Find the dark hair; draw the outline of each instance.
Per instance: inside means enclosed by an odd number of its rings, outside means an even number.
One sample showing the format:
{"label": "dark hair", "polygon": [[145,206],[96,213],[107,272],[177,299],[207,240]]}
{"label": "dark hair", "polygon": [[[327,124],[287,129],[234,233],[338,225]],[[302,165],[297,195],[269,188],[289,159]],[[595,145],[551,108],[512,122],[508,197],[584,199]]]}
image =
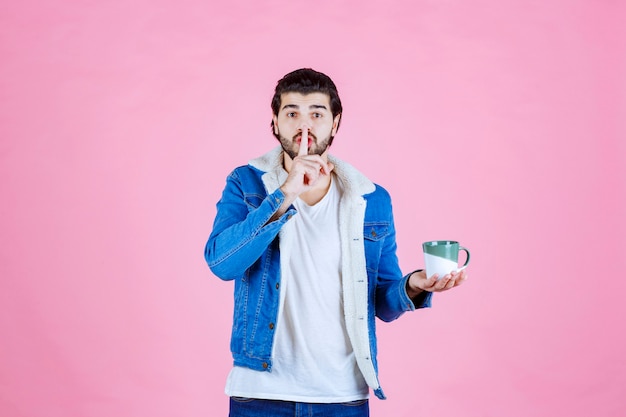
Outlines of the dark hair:
{"label": "dark hair", "polygon": [[[281,103],[281,94],[293,92],[302,94],[321,93],[327,94],[330,98],[330,109],[334,119],[338,115],[342,113],[342,105],[335,85],[331,78],[324,74],[309,68],[302,68],[286,74],[277,84],[275,89],[275,93],[272,99],[271,106],[274,115],[278,115]],[[272,119],[271,125],[273,133],[274,123]]]}

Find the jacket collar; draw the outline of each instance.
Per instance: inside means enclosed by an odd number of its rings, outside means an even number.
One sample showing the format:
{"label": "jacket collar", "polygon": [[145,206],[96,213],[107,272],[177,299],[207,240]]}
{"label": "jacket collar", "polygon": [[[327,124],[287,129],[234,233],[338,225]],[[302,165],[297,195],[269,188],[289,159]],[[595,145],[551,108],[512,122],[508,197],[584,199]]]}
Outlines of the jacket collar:
{"label": "jacket collar", "polygon": [[[329,154],[328,160],[333,163],[335,167],[333,171],[341,184],[344,193],[354,196],[360,196],[372,193],[375,189],[375,185],[364,175],[350,164]],[[283,167],[283,152],[281,147],[278,146],[267,153],[257,158],[250,161],[249,165],[265,173],[263,176],[263,181],[266,186],[268,193],[272,193],[282,185],[286,179],[288,174]]]}

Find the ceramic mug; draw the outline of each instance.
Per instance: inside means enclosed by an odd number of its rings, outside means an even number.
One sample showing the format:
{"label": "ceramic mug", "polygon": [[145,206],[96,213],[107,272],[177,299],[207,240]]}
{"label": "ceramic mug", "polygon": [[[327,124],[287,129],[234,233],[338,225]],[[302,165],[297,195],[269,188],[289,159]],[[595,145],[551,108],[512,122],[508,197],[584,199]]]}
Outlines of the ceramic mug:
{"label": "ceramic mug", "polygon": [[[447,274],[453,271],[460,271],[468,266],[470,259],[470,253],[468,249],[459,245],[458,241],[439,240],[424,242],[422,246],[424,254],[427,278],[435,274],[439,275],[439,280]],[[458,256],[460,251],[465,251],[466,255],[465,263],[460,268],[458,265]]]}

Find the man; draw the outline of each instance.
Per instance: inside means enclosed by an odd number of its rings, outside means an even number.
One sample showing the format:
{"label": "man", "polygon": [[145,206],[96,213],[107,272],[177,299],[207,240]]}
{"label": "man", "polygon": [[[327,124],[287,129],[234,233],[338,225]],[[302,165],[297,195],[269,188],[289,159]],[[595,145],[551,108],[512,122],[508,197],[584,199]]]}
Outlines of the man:
{"label": "man", "polygon": [[272,129],[281,146],[231,172],[218,205],[214,226],[205,249],[205,258],[213,273],[224,280],[235,280],[234,317],[231,342],[234,366],[227,380],[226,392],[231,398],[230,416],[367,416],[369,387],[380,398],[385,398],[377,377],[375,315],[384,321],[394,320],[407,311],[430,306],[432,293],[453,288],[466,280],[465,272],[429,277],[421,270],[403,276],[398,265],[392,208],[389,194],[350,165],[328,154],[328,150],[340,125],[342,108],[335,84],[328,76],[310,69],[300,69],[286,75],[278,82],[272,102]]}

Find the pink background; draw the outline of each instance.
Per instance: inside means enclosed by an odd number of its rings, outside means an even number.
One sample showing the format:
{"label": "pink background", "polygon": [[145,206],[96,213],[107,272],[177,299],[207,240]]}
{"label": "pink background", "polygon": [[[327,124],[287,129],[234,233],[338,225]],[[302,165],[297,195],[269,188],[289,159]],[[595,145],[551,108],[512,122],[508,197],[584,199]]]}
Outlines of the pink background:
{"label": "pink background", "polygon": [[371,402],[374,416],[626,416],[625,316],[626,246],[626,127],[626,7],[619,1],[436,0],[372,1],[153,1],[60,2],[25,0],[2,3],[0,15],[0,333],[0,413],[3,417],[226,416],[227,400],[222,390],[231,361],[228,349],[233,287],[213,277],[201,256],[228,171],[277,145],[269,130],[271,94],[277,79],[294,69],[308,65],[327,73],[337,82],[346,112],[333,151],[388,188],[394,199],[401,265],[406,271],[422,266],[420,242],[432,239],[458,239],[473,251],[468,283],[455,291],[435,297],[434,308],[379,326],[381,379],[389,400]]}

